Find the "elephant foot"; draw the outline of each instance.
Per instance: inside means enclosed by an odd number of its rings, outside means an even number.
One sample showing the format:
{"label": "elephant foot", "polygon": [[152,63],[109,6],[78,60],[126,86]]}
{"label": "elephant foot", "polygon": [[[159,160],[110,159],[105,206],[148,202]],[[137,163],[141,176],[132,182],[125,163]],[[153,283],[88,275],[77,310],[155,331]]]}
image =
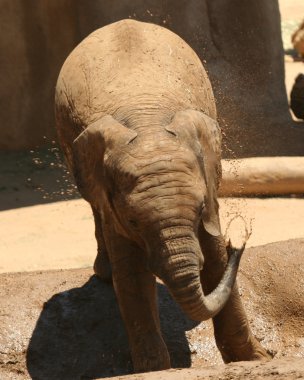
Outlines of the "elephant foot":
{"label": "elephant foot", "polygon": [[166,346],[161,336],[153,334],[149,334],[151,335],[145,337],[145,339],[141,339],[141,344],[137,345],[136,349],[132,349],[132,360],[133,364],[134,372],[138,373],[143,372],[159,371],[171,368],[170,357]]}
{"label": "elephant foot", "polygon": [[95,273],[102,281],[107,282],[112,282],[112,271],[111,266],[107,257],[103,258],[105,257],[101,254],[98,254],[95,260],[93,268]]}
{"label": "elephant foot", "polygon": [[224,340],[216,342],[221,354],[224,362],[226,363],[240,361],[268,360],[272,360],[272,357],[262,346],[254,337],[250,337],[244,344],[240,344],[236,345],[231,342],[232,341],[228,342]]}

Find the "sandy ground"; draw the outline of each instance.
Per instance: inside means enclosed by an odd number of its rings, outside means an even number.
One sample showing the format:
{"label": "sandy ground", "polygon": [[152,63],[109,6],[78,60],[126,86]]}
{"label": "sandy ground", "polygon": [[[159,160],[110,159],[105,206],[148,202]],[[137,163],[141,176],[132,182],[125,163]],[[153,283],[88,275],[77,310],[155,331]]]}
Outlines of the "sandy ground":
{"label": "sandy ground", "polygon": [[302,20],[304,17],[304,5],[302,0],[279,0],[279,3],[281,15],[282,20]]}
{"label": "sandy ground", "polygon": [[[96,253],[96,244],[94,234],[94,225],[90,207],[84,200],[75,200],[18,208],[1,212],[0,225],[1,236],[0,241],[0,272],[15,272],[37,270],[80,268],[92,266]],[[248,229],[252,228],[252,234],[246,247],[261,245],[277,241],[299,238],[304,238],[303,220],[304,210],[304,199],[275,198],[265,199],[251,198],[247,199],[228,198],[220,200],[221,219],[223,232],[225,232],[227,224],[234,216],[241,214],[246,220]]]}

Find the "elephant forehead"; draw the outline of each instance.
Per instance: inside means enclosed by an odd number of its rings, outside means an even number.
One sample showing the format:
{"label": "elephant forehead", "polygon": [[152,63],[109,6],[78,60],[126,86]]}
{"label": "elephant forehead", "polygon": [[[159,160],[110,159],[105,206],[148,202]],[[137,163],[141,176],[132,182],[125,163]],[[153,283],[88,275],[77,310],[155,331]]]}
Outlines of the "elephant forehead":
{"label": "elephant forehead", "polygon": [[174,195],[178,193],[180,189],[185,189],[191,186],[194,191],[196,186],[204,187],[204,179],[199,158],[190,149],[179,144],[178,148],[174,148],[170,147],[159,151],[153,150],[148,151],[141,148],[140,144],[134,147],[126,147],[125,149],[117,151],[109,157],[106,163],[108,173],[114,180],[113,184],[115,188],[115,192],[119,192],[126,195],[134,192],[138,194],[143,192],[162,191],[170,187],[170,194]]}
{"label": "elephant forehead", "polygon": [[193,220],[202,206],[205,199],[206,190],[197,183],[191,182],[181,182],[176,179],[166,180],[160,177],[156,178],[148,177],[145,182],[140,184],[134,188],[132,192],[127,195],[122,205],[127,215],[134,219],[139,218],[148,222],[172,220],[172,218],[177,220],[184,219]]}
{"label": "elephant forehead", "polygon": [[167,179],[173,179],[177,178],[182,179],[187,177],[188,182],[190,178],[194,179],[201,174],[199,165],[197,160],[193,157],[183,156],[185,157],[177,156],[159,156],[143,164],[139,164],[137,170],[139,181],[145,181],[145,178],[149,176],[152,177],[159,177]]}
{"label": "elephant forehead", "polygon": [[113,170],[120,174],[128,173],[134,176],[139,177],[146,174],[152,173],[159,174],[173,171],[174,172],[191,172],[195,173],[199,167],[199,159],[193,151],[186,146],[184,146],[179,142],[163,141],[156,138],[151,142],[145,142],[141,140],[130,146],[115,151],[110,154],[108,162],[105,164],[109,164]]}
{"label": "elephant forehead", "polygon": [[140,177],[134,187],[133,195],[134,193],[136,198],[137,197],[145,196],[150,197],[148,196],[156,197],[162,195],[171,197],[175,195],[182,195],[189,196],[197,198],[201,198],[203,190],[206,186],[203,181],[201,176],[194,176],[178,172],[176,173],[170,172],[172,173],[164,173],[156,175],[154,173]]}
{"label": "elephant forehead", "polygon": [[140,165],[137,171],[137,177],[133,193],[137,195],[146,193],[148,197],[152,194],[152,196],[157,196],[161,194],[172,196],[179,194],[188,196],[200,197],[202,191],[205,186],[204,179],[198,163],[194,156],[190,157],[181,157],[163,156],[155,158],[144,165],[145,166]]}

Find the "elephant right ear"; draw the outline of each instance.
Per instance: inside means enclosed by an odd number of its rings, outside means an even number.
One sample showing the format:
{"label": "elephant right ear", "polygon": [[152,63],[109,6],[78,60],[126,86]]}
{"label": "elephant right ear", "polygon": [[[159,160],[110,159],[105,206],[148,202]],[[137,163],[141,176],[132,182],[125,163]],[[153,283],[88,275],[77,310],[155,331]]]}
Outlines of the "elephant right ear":
{"label": "elephant right ear", "polygon": [[114,150],[130,143],[138,134],[134,131],[127,128],[118,122],[111,116],[107,115],[89,125],[74,141],[72,146],[73,160],[73,174],[78,188],[83,198],[93,205],[97,206],[98,199],[101,197],[101,193],[106,181],[104,174],[104,162],[107,156]]}
{"label": "elephant right ear", "polygon": [[202,215],[202,222],[205,229],[211,236],[219,236],[221,232],[218,210],[217,191],[221,174],[221,133],[218,123],[213,119],[202,112],[196,110],[188,109],[176,113],[170,125],[166,126],[166,130],[182,137],[196,153],[202,164],[207,190],[206,203]]}

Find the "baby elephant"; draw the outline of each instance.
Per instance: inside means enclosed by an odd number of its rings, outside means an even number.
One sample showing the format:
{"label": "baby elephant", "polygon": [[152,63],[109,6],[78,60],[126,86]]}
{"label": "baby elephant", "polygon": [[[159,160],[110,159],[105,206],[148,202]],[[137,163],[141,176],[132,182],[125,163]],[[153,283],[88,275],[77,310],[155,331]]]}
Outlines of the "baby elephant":
{"label": "baby elephant", "polygon": [[228,257],[219,222],[217,191],[221,174],[220,158],[221,152],[221,139],[212,89],[204,68],[194,51],[177,35],[160,26],[129,20],[123,20],[97,30],[80,43],[66,60],[60,73],[56,89],[56,121],[60,142],[81,194],[91,205],[95,221],[98,252],[94,266],[95,273],[102,279],[108,281],[112,279],[123,320],[127,329],[134,369],[138,372],[170,368],[170,358],[161,334],[156,295],[156,275],[163,281],[176,301],[190,318],[197,321],[213,318],[216,342],[225,362],[268,358],[267,354],[251,333],[235,282],[240,255],[236,251]]}

